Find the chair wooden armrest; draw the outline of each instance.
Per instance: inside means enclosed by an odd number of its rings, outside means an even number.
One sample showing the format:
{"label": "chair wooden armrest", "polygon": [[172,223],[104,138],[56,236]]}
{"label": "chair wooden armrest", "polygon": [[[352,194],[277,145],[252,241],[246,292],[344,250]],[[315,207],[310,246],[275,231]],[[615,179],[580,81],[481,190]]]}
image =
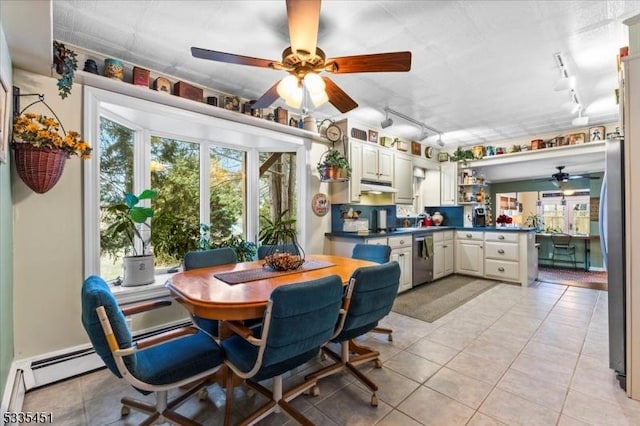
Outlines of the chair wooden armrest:
{"label": "chair wooden armrest", "polygon": [[123,315],[127,316],[140,313],[149,311],[163,307],[169,306],[172,304],[171,300],[158,300],[154,301],[147,301],[133,304],[121,308]]}
{"label": "chair wooden armrest", "polygon": [[189,335],[197,334],[199,332],[198,328],[192,326],[188,326],[172,330],[156,335],[138,340],[135,344],[138,349],[145,349],[158,344],[181,337]]}

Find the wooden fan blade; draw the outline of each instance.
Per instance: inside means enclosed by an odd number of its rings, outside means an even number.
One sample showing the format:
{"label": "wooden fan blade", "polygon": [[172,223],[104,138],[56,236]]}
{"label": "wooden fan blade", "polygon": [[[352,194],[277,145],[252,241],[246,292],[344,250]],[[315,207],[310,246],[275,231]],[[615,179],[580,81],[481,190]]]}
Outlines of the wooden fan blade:
{"label": "wooden fan blade", "polygon": [[382,72],[405,72],[411,70],[411,52],[396,52],[340,57],[330,59],[326,62],[335,64],[334,70],[329,69],[329,71],[336,73]]}
{"label": "wooden fan blade", "polygon": [[221,62],[267,68],[272,67],[272,64],[278,62],[271,60],[251,57],[216,51],[199,48],[195,47],[191,47],[191,52],[193,57],[210,60]]}
{"label": "wooden fan blade", "polygon": [[317,45],[317,38],[319,25],[320,11],[320,0],[286,0],[290,42],[292,51],[299,54],[315,54]]}
{"label": "wooden fan blade", "polygon": [[257,100],[251,107],[255,109],[259,109],[268,107],[280,97],[277,91],[277,87],[280,82],[281,81],[277,81],[274,85]]}
{"label": "wooden fan blade", "polygon": [[358,107],[357,103],[330,79],[327,77],[322,77],[325,83],[325,90],[329,99],[329,102],[335,107],[342,113],[345,113],[349,111]]}

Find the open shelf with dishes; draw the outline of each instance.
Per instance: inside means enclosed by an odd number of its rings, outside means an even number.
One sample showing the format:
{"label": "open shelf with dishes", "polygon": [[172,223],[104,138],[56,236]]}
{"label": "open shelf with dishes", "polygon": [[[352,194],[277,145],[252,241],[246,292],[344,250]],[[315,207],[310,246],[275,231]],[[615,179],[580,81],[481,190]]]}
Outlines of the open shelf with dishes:
{"label": "open shelf with dishes", "polygon": [[458,188],[457,205],[468,205],[483,204],[488,196],[487,191],[487,185],[483,175],[477,175],[476,170],[467,168],[462,168],[458,174]]}

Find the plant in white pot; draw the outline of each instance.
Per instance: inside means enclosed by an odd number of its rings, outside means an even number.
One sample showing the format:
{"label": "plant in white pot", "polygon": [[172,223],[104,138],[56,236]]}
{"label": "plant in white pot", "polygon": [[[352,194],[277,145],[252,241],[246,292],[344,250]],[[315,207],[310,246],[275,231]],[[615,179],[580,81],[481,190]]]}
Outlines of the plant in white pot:
{"label": "plant in white pot", "polygon": [[[151,200],[158,197],[158,192],[147,188],[138,196],[128,192],[124,193],[124,200],[110,205],[104,208],[105,213],[104,220],[108,225],[103,235],[115,241],[119,236],[124,235],[130,244],[130,248],[125,248],[125,255],[123,259],[124,278],[122,284],[124,286],[135,286],[149,284],[154,282],[154,257],[150,250],[150,243],[151,237],[150,232],[145,232],[144,228],[151,229],[148,220],[155,214],[152,208],[139,205],[142,200]],[[141,242],[142,249],[138,250],[136,246],[136,238]]]}

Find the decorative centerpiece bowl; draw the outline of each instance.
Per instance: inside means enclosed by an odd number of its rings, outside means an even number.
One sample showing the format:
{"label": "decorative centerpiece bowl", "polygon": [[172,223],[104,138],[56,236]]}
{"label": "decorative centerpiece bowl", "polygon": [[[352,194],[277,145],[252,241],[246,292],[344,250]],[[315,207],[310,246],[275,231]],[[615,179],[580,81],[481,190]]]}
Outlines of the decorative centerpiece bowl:
{"label": "decorative centerpiece bowl", "polygon": [[271,254],[265,255],[265,265],[277,271],[288,271],[297,269],[303,265],[304,261],[304,257],[299,254],[293,254],[286,252],[280,252],[277,250]]}

